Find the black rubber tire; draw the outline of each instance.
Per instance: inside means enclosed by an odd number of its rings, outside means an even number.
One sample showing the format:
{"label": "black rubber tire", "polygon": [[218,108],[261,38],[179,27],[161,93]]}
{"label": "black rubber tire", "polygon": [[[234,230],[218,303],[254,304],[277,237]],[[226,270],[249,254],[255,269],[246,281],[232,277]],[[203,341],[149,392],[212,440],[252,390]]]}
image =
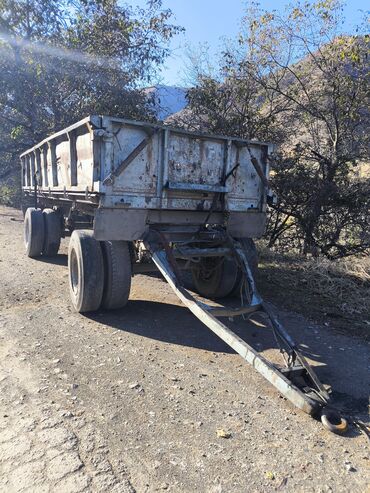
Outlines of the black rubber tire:
{"label": "black rubber tire", "polygon": [[[255,279],[258,271],[258,253],[253,239],[249,238],[242,238],[237,240],[241,244],[244,254],[245,254],[254,279]],[[234,287],[232,291],[232,295],[239,296],[240,292],[242,277],[242,272],[238,268],[238,273]]]}
{"label": "black rubber tire", "polygon": [[92,230],[76,230],[72,233],[69,245],[68,254],[69,287],[72,304],[75,310],[80,313],[95,311],[99,309],[102,298],[104,283],[104,265],[100,242],[94,239]]}
{"label": "black rubber tire", "polygon": [[60,246],[62,229],[61,231],[61,218],[60,214],[52,209],[44,209],[43,211],[45,231],[45,235],[43,249],[43,255],[50,257],[57,255]]}
{"label": "black rubber tire", "polygon": [[25,245],[26,253],[28,257],[35,258],[40,256],[42,252],[43,248],[44,240],[44,224],[43,215],[41,209],[29,208],[26,211],[24,221],[24,241]]}
{"label": "black rubber tire", "polygon": [[125,241],[102,241],[101,244],[104,262],[104,285],[103,296],[101,306],[105,309],[116,309],[123,308],[127,303],[130,294],[132,271],[131,259],[129,243]]}
{"label": "black rubber tire", "polygon": [[225,256],[222,260],[218,257],[205,257],[200,260],[200,262],[194,265],[191,270],[193,283],[195,290],[203,297],[211,299],[218,299],[223,298],[231,294],[234,288],[238,274],[238,268],[236,262],[231,258]]}

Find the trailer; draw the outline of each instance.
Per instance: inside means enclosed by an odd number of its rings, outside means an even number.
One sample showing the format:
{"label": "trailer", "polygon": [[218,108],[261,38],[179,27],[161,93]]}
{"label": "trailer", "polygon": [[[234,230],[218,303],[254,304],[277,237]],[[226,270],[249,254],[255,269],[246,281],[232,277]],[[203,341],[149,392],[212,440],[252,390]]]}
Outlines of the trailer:
{"label": "trailer", "polygon": [[[253,240],[263,235],[266,221],[266,206],[274,199],[269,187],[269,164],[273,150],[270,144],[231,137],[193,133],[166,126],[106,116],[91,116],[45,139],[21,155],[22,183],[24,202],[24,236],[26,252],[29,257],[57,255],[62,237],[71,235],[68,252],[69,290],[73,307],[80,313],[98,310],[123,308],[128,302],[132,275],[158,269],[179,298],[192,313],[250,364],[298,408],[312,416],[319,418],[327,428],[336,433],[344,433],[348,423],[330,406],[330,396],[297,345],[276,318],[268,304],[263,301],[256,288],[257,253]],[[263,316],[271,330],[284,360],[284,366],[275,364],[231,330],[224,321],[236,317],[251,318]],[[183,280],[184,270],[192,277],[192,287],[185,287]]]}

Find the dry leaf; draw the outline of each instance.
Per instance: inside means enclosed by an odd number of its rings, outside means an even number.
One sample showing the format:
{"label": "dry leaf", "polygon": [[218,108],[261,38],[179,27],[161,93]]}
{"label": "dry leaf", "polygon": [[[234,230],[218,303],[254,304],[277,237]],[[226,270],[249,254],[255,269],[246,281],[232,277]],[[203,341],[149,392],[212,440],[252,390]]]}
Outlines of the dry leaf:
{"label": "dry leaf", "polygon": [[227,432],[223,429],[218,429],[217,432],[216,431],[218,437],[223,438],[229,438],[231,437],[231,433],[229,432]]}

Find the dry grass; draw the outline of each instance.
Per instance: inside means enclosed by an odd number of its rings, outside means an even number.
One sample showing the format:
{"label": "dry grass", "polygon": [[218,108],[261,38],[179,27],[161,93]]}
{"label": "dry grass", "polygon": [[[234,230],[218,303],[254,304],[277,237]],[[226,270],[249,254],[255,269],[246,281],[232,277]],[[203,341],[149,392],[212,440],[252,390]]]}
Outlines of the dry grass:
{"label": "dry grass", "polygon": [[332,262],[326,259],[312,260],[305,262],[302,268],[305,272],[308,288],[326,298],[331,299],[335,304],[340,312],[344,314],[347,313],[351,315],[357,314],[359,315],[370,316],[370,262],[369,258],[354,258],[356,259]]}
{"label": "dry grass", "polygon": [[269,299],[319,321],[325,321],[336,327],[370,339],[370,256],[354,257],[333,262],[326,259],[306,259],[296,256],[278,254],[264,248],[260,248],[260,291]]}

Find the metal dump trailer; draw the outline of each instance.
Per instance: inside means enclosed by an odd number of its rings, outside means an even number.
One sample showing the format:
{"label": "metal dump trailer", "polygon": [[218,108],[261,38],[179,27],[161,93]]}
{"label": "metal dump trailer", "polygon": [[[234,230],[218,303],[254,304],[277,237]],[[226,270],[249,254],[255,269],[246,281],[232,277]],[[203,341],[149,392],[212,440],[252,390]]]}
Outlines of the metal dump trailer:
{"label": "metal dump trailer", "polygon": [[215,197],[222,199],[222,205],[218,203],[213,207],[212,223],[224,224],[226,212],[228,232],[236,237],[259,237],[264,233],[266,201],[264,187],[251,161],[249,151],[259,160],[264,176],[268,176],[268,154],[272,149],[267,144],[252,143],[247,147],[243,140],[223,137],[198,135],[166,127],[108,117],[91,116],[45,140],[21,155],[23,184],[24,193],[32,196],[36,182],[40,201],[57,206],[62,205],[76,210],[81,210],[94,217],[94,236],[100,240],[124,240],[129,241],[141,239],[150,225],[170,224],[175,225],[200,225],[204,223]]}
{"label": "metal dump trailer", "polygon": [[[70,236],[68,259],[70,297],[77,312],[123,308],[128,301],[132,275],[158,269],[184,304],[207,326],[236,351],[297,407],[313,416],[320,416],[324,424],[334,432],[341,433],[346,429],[347,423],[330,408],[328,393],[298,348],[257,292],[254,278],[257,267],[257,255],[253,240],[264,234],[267,202],[273,199],[268,187],[269,163],[273,147],[269,144],[216,135],[197,134],[170,127],[105,116],[91,116],[41,141],[21,155],[25,219],[24,228],[26,252],[31,257],[57,255],[62,236]],[[273,364],[225,325],[220,319],[235,317],[254,318],[262,315],[269,325],[284,359],[284,367]],[[192,289],[184,288],[182,270],[191,272]]]}

